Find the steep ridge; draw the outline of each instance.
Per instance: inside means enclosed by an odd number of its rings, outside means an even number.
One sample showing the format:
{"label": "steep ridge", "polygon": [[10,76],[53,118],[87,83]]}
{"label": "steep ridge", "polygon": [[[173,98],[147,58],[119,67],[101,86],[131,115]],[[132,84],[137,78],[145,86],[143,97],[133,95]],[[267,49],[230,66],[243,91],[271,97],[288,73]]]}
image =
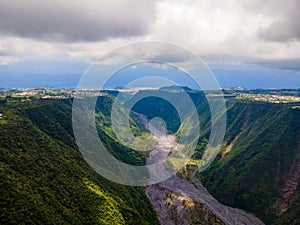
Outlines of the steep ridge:
{"label": "steep ridge", "polygon": [[[200,174],[203,183],[214,196],[223,203],[231,206],[241,208],[253,212],[267,224],[296,224],[300,222],[296,215],[299,211],[298,199],[299,192],[296,188],[298,181],[298,165],[297,160],[298,156],[296,151],[298,139],[300,132],[300,110],[294,109],[288,105],[280,104],[261,103],[248,101],[243,102],[235,101],[228,101],[227,103],[230,107],[227,114],[228,118],[228,124],[225,138],[230,146],[231,140],[236,140],[231,147],[231,151],[226,154],[222,157],[217,157],[214,163],[205,171]],[[241,130],[243,126],[240,119],[234,119],[234,115],[240,115],[233,109],[238,108],[245,117],[249,111],[249,118],[247,123],[238,139],[235,139],[238,130]],[[277,208],[281,209],[281,213],[278,213]],[[251,106],[251,110],[247,111],[248,107]]]}
{"label": "steep ridge", "polygon": [[[157,224],[156,214],[142,188],[128,187],[109,182],[94,172],[83,160],[74,141],[71,122],[71,100],[31,100],[27,102],[8,102],[0,108],[7,118],[0,126],[0,210],[0,224],[19,224],[23,221],[33,224],[87,224],[109,224],[115,217],[114,224]],[[228,210],[221,209],[228,214],[223,214],[227,217],[240,211],[230,210],[234,208],[240,208],[253,213],[267,224],[295,225],[300,224],[299,158],[300,110],[287,104],[276,104],[256,102],[245,100],[227,99],[227,127],[224,142],[223,152],[231,143],[231,150],[222,157],[221,151],[211,166],[205,171],[197,175],[205,187],[214,196],[216,203],[208,197],[216,209],[218,204],[230,206]],[[195,176],[188,184],[181,186],[177,183],[189,182],[179,176],[158,186],[153,185],[146,188],[154,188],[152,199],[157,202],[157,211],[164,212],[176,221],[201,222],[208,224],[226,224],[217,213],[199,200],[192,193],[205,193]],[[110,107],[98,107],[96,118],[99,136],[104,140],[111,154],[122,161],[142,166],[146,160],[145,155],[127,148],[119,144],[112,135],[108,117]],[[209,136],[209,108],[202,94],[190,93],[199,111],[201,127],[201,137],[193,159],[199,159],[205,147],[205,141]],[[162,101],[147,99],[147,109],[151,110],[155,108],[158,114],[152,114],[152,118],[163,113],[168,125],[176,135],[177,124],[172,127],[172,121],[177,118],[171,107],[165,108]],[[109,106],[111,101],[110,96],[99,99]],[[133,123],[133,130],[140,133],[140,130]],[[139,113],[143,104],[134,107]]]}
{"label": "steep ridge", "polygon": [[[206,170],[197,175],[209,192],[219,201],[223,204],[243,209],[253,213],[267,224],[300,224],[300,194],[299,189],[295,189],[297,182],[295,179],[298,173],[297,154],[297,144],[300,132],[300,110],[292,104],[278,104],[237,99],[233,98],[226,99],[227,113],[227,126],[223,146],[219,154],[211,166]],[[190,95],[198,110],[201,129],[199,144],[192,159],[197,160],[201,159],[204,150],[210,133],[209,112],[209,106],[202,93],[191,92]],[[150,119],[161,115],[169,121],[177,117],[171,109],[162,107],[161,100],[147,99],[147,108],[151,111],[149,112],[143,107],[143,102],[136,104],[134,110],[145,114]],[[285,191],[294,200],[284,200],[289,202],[285,211],[275,206],[277,201],[279,202]],[[231,150],[222,156],[222,152],[226,151],[226,148]],[[156,108],[157,115],[150,110]],[[186,169],[190,171],[193,167]]]}
{"label": "steep ridge", "polygon": [[[7,116],[7,122],[0,125],[0,224],[158,224],[155,212],[145,194],[143,188],[119,185],[105,179],[99,175],[85,162],[77,148],[72,132],[71,113],[72,99],[63,100],[33,100],[25,103],[17,102],[9,102],[0,108]],[[108,136],[99,127],[102,137],[112,145],[107,145],[114,154],[126,161],[130,153]],[[101,115],[107,109],[102,108]],[[135,161],[134,154],[131,158]]]}

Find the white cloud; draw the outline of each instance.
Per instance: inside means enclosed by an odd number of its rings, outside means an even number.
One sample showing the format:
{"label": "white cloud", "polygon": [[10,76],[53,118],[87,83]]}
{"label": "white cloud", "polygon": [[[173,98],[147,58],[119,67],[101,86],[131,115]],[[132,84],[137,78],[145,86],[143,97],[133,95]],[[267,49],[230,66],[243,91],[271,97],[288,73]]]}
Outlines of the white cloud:
{"label": "white cloud", "polygon": [[[297,62],[300,57],[300,18],[298,12],[300,2],[296,0],[283,1],[279,0],[268,1],[252,0],[224,0],[220,1],[214,0],[190,0],[182,1],[178,0],[144,1],[133,0],[123,1],[90,1],[88,5],[81,1],[75,3],[68,0],[45,2],[30,0],[25,2],[13,0],[9,2],[0,0],[0,36],[2,31],[0,50],[7,55],[11,54],[20,57],[62,57],[81,58],[92,61],[118,46],[137,40],[160,40],[177,43],[188,48],[202,56],[213,59],[219,59],[223,62],[257,63],[261,64],[272,61]],[[174,57],[175,53],[169,52],[161,57]],[[14,10],[15,14],[7,14]],[[1,46],[5,46],[5,50],[1,50]],[[276,62],[270,65],[276,67]],[[1,10],[5,10],[4,14]]]}
{"label": "white cloud", "polygon": [[7,65],[18,62],[22,61],[24,61],[20,58],[9,56],[0,56],[0,65]]}
{"label": "white cloud", "polygon": [[174,4],[174,0],[167,0],[158,3],[158,18],[155,25],[155,29],[152,36],[155,39],[160,39],[177,42],[188,47],[202,55],[224,55],[242,57],[271,57],[273,56],[277,58],[281,56],[286,58],[286,55],[295,54],[293,51],[297,45],[291,42],[289,47],[284,43],[275,43],[260,38],[258,34],[264,26],[266,27],[272,23],[277,17],[268,13],[259,12],[252,10],[248,10],[246,6],[239,1],[230,0],[218,1],[205,0],[201,1],[178,1]]}

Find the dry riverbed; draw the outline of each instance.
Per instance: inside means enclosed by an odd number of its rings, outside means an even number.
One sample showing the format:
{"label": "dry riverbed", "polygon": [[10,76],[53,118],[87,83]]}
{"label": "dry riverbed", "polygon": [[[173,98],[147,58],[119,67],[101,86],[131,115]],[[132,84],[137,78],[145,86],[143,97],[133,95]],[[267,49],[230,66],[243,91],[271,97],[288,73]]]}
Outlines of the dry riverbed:
{"label": "dry riverbed", "polygon": [[[147,196],[153,205],[157,213],[158,218],[161,224],[166,225],[172,225],[176,224],[180,225],[193,224],[216,224],[237,225],[241,224],[246,225],[264,225],[258,218],[251,214],[239,209],[226,206],[217,201],[206,189],[198,179],[194,178],[187,180],[181,178],[174,174],[172,177],[162,182],[148,186],[145,190]],[[142,115],[141,118],[146,127],[151,132],[158,144],[156,146],[151,152],[147,160],[147,165],[154,164],[164,160],[168,156],[169,152],[177,149],[177,144],[174,136],[161,131],[157,129]],[[149,171],[151,179],[156,180],[158,176],[162,175],[163,168],[157,168]]]}

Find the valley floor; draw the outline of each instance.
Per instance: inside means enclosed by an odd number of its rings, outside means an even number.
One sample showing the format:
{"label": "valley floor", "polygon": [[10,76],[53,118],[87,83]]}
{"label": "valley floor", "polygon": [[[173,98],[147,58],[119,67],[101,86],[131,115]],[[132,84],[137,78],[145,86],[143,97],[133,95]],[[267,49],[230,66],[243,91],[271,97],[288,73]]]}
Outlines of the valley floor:
{"label": "valley floor", "polygon": [[[253,215],[242,210],[224,205],[217,201],[207,190],[198,179],[192,178],[188,180],[183,179],[174,174],[172,177],[162,182],[148,186],[145,190],[148,197],[156,210],[160,223],[164,225],[179,224],[220,224],[237,225],[241,224],[246,225],[261,225],[265,224]],[[147,160],[147,164],[150,165],[156,163],[165,159],[171,149],[176,149],[177,145],[174,136],[163,133],[150,124],[143,116],[142,118],[143,122],[151,132],[158,143],[156,147],[151,152]],[[163,176],[162,171],[158,168],[149,171],[151,179],[156,180],[159,176]]]}

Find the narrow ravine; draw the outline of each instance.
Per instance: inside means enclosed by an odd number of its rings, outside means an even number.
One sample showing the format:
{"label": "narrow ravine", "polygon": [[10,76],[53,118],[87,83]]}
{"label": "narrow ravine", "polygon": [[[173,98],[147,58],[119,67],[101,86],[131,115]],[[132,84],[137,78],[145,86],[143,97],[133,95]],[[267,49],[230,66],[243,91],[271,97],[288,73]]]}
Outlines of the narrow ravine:
{"label": "narrow ravine", "polygon": [[[159,221],[162,225],[172,225],[176,224],[180,225],[193,224],[216,224],[237,225],[241,224],[248,225],[265,224],[252,214],[251,214],[239,209],[226,206],[217,201],[213,196],[209,194],[207,190],[197,178],[190,178],[189,181],[181,178],[174,174],[172,177],[160,183],[151,185],[145,188],[145,191],[147,196],[153,205],[157,213]],[[157,129],[143,116],[140,117],[147,129],[151,132],[158,144],[156,146],[151,152],[147,160],[147,165],[153,164],[165,159],[170,151],[176,149],[177,145],[175,140],[175,136],[168,134]],[[149,171],[151,179],[155,179],[157,175],[160,176],[158,168],[154,171]]]}

